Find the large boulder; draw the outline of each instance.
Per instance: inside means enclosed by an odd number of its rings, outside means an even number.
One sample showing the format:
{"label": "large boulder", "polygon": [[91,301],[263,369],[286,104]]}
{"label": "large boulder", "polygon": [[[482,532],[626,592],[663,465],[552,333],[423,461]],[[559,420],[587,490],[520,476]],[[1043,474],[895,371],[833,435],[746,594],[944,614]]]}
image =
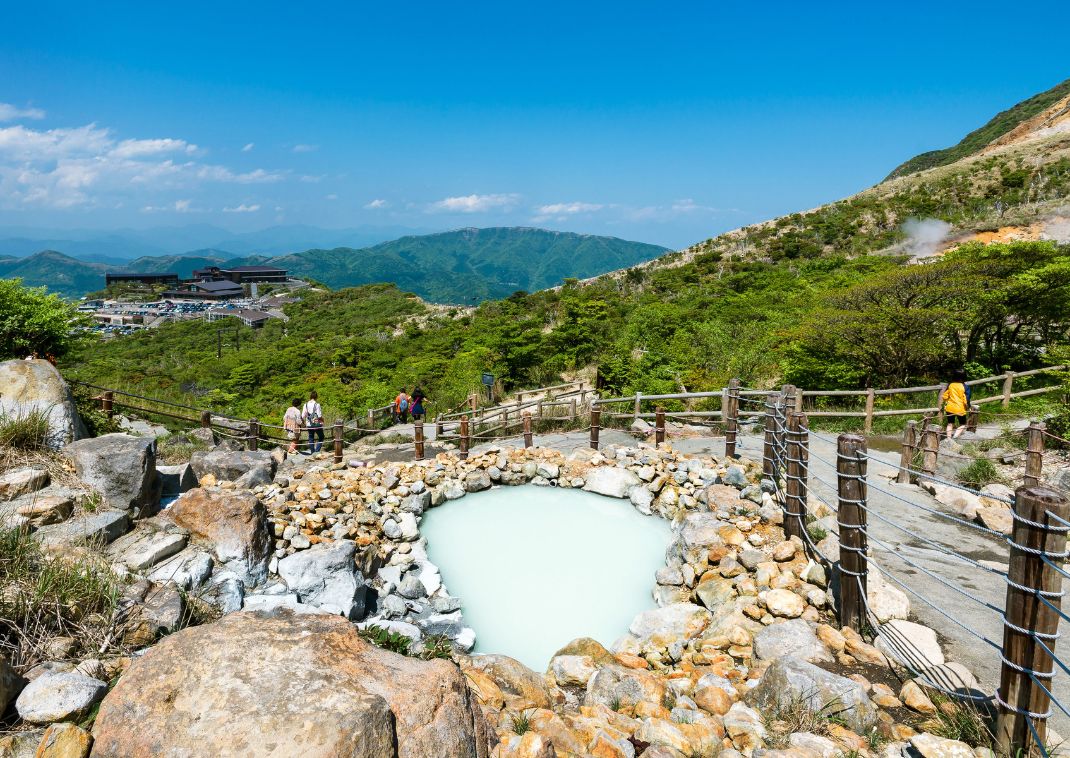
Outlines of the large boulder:
{"label": "large boulder", "polygon": [[237,481],[244,477],[244,483],[254,486],[272,481],[277,469],[277,462],[268,451],[232,451],[218,449],[209,451],[197,451],[191,457],[190,464],[199,482],[209,474],[217,481]]}
{"label": "large boulder", "polygon": [[184,493],[166,512],[167,517],[190,532],[192,536],[209,543],[216,559],[246,584],[256,584],[264,579],[273,547],[272,533],[265,506],[249,492],[222,491],[218,492],[197,488]]}
{"label": "large boulder", "polygon": [[153,438],[139,437],[118,433],[76,441],[67,446],[65,451],[72,461],[80,479],[100,493],[109,507],[122,510],[132,510],[139,513],[151,510],[159,501],[161,484],[155,470],[156,452],[156,443]]}
{"label": "large boulder", "polygon": [[593,467],[588,471],[585,479],[584,490],[611,497],[624,498],[629,497],[629,489],[642,483],[639,477],[631,471],[624,468],[607,466]]}
{"label": "large boulder", "polygon": [[466,669],[474,669],[487,675],[501,691],[505,695],[510,697],[516,707],[521,710],[528,708],[550,708],[553,701],[553,696],[545,678],[509,656],[494,654],[473,655]]}
{"label": "large boulder", "polygon": [[493,737],[456,666],[444,660],[422,661],[388,652],[363,641],[354,625],[344,619],[325,615],[297,615],[281,612],[274,616],[237,612],[211,624],[189,628],[168,637],[132,663],[101,705],[94,727],[93,755],[119,758],[164,755],[257,755],[321,757],[398,758],[484,758],[490,755]]}
{"label": "large boulder", "polygon": [[[363,617],[365,609],[365,587],[363,579],[355,567],[356,544],[350,540],[340,540],[332,543],[317,544],[309,549],[298,552],[279,561],[278,573],[290,590],[296,593],[301,603],[312,605],[330,612],[342,615],[352,620],[358,620]],[[410,572],[407,577],[415,576]]]}
{"label": "large boulder", "polygon": [[676,603],[656,609],[645,611],[634,617],[628,631],[637,638],[642,649],[664,649],[676,643],[685,644],[703,632],[712,622],[713,618],[709,611],[702,607],[691,603]]}
{"label": "large boulder", "polygon": [[83,544],[103,545],[108,544],[127,532],[130,527],[130,519],[127,511],[117,510],[101,510],[79,515],[61,523],[42,527],[35,532],[35,536],[44,548],[51,551],[62,551],[71,546]]}
{"label": "large boulder", "polygon": [[772,624],[761,629],[755,636],[753,642],[755,657],[760,660],[774,660],[784,656],[791,656],[812,662],[833,662],[833,658],[829,651],[815,633],[813,624],[802,619],[793,619],[782,623]]}
{"label": "large boulder", "polygon": [[866,734],[877,722],[878,712],[860,683],[824,670],[808,662],[785,656],[774,661],[764,673],[758,683],[745,697],[746,702],[762,712],[772,712],[785,707],[804,707],[811,712],[840,719],[851,729],[860,734]]}
{"label": "large boulder", "polygon": [[47,414],[49,424],[46,443],[49,448],[58,449],[71,442],[86,436],[86,430],[77,413],[70,390],[57,369],[46,360],[11,360],[0,363],[0,416],[22,418],[34,412]]}
{"label": "large boulder", "polygon": [[9,703],[21,689],[24,682],[21,676],[18,675],[8,662],[4,655],[0,653],[0,713],[3,713]]}

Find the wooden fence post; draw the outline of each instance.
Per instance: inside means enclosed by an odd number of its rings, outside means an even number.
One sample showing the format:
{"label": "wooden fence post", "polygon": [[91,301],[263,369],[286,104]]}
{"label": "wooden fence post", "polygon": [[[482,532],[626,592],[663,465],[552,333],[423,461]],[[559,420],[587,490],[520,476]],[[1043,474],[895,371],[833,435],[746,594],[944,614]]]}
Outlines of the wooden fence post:
{"label": "wooden fence post", "polygon": [[212,421],[212,415],[210,411],[204,410],[206,411],[202,411],[200,418],[200,423],[202,428],[210,428]]}
{"label": "wooden fence post", "polygon": [[443,423],[441,419],[441,412],[436,416],[435,429],[435,436],[436,440],[440,439],[443,435]]}
{"label": "wooden fence post", "polygon": [[422,420],[418,420],[413,423],[414,429],[414,458],[418,461],[424,459],[424,433]]}
{"label": "wooden fence post", "polygon": [[367,428],[370,432],[375,429],[375,419],[374,410],[370,409],[367,412]]}
{"label": "wooden fence post", "polygon": [[114,414],[113,407],[113,391],[107,390],[103,393],[102,400],[102,410],[110,420]]}
{"label": "wooden fence post", "polygon": [[334,464],[340,464],[343,459],[343,420],[337,419],[333,426],[333,442]]}
{"label": "wooden fence post", "polygon": [[1031,678],[1029,671],[1050,690],[1055,665],[1053,657],[1060,617],[1062,586],[1061,572],[1054,566],[1063,563],[1066,548],[1067,528],[1065,524],[1070,516],[1070,502],[1057,491],[1043,487],[1021,487],[1016,492],[1010,549],[1000,683],[997,693],[998,715],[996,727],[997,750],[1002,754],[1013,755],[1020,749],[1023,755],[1033,755],[1031,744],[1034,740],[1029,723],[1030,718],[1041,742],[1045,741],[1050,698]]}
{"label": "wooden fence post", "polygon": [[739,387],[740,382],[738,378],[732,378],[727,389],[727,406],[724,418],[725,423],[726,457],[730,458],[735,457],[738,433]]}
{"label": "wooden fence post", "polygon": [[806,415],[793,410],[788,416],[786,452],[787,461],[786,482],[786,497],[783,505],[785,534],[789,537],[794,535],[805,542],[808,488],[808,421]]}
{"label": "wooden fence post", "polygon": [[523,414],[523,428],[524,444],[525,448],[529,448],[533,446],[532,424],[532,420],[530,412],[526,411]]}
{"label": "wooden fence post", "polygon": [[1040,484],[1042,473],[1045,424],[1038,422],[1031,422],[1027,430],[1027,449],[1025,459],[1025,474],[1023,483],[1025,487],[1034,487]]}
{"label": "wooden fence post", "polygon": [[906,423],[901,444],[900,467],[897,477],[897,483],[906,484],[910,483],[912,476],[909,469],[913,469],[913,462],[916,443],[916,422],[912,420]]}
{"label": "wooden fence post", "polygon": [[664,408],[660,405],[655,408],[655,441],[656,445],[664,442],[665,438],[665,415]]}
{"label": "wooden fence post", "polygon": [[921,470],[930,477],[935,475],[938,462],[939,441],[940,435],[940,428],[930,423],[926,425],[922,433],[922,448],[923,454]]}
{"label": "wooden fence post", "polygon": [[577,401],[574,396],[570,401],[570,420],[575,421],[578,416],[577,405]]}
{"label": "wooden fence post", "polygon": [[1004,380],[1002,390],[1002,398],[1001,405],[1005,408],[1010,405],[1014,377],[1015,375],[1013,371],[1007,371],[1004,376]]}
{"label": "wooden fence post", "polygon": [[543,399],[538,399],[536,406],[536,411],[535,418],[541,421],[543,417]]}
{"label": "wooden fence post", "polygon": [[469,441],[469,420],[467,415],[462,415],[459,425],[459,459],[464,460],[468,459]]}
{"label": "wooden fence post", "polygon": [[775,472],[776,419],[776,407],[779,397],[779,393],[770,393],[766,396],[763,459],[763,477],[772,478]]}
{"label": "wooden fence post", "polygon": [[259,421],[255,418],[251,418],[248,423],[247,442],[247,449],[251,451],[257,450],[259,446]]}
{"label": "wooden fence post", "polygon": [[864,629],[866,617],[865,599],[867,572],[867,546],[865,501],[866,497],[866,444],[864,436],[852,434],[841,434],[838,438],[837,470],[840,553],[841,589],[840,623],[859,632]]}
{"label": "wooden fence post", "polygon": [[598,450],[599,444],[600,418],[601,411],[597,402],[593,402],[591,408],[590,448]]}
{"label": "wooden fence post", "polygon": [[967,425],[967,431],[976,433],[979,415],[979,407],[975,406],[971,406],[968,410]]}
{"label": "wooden fence post", "polygon": [[872,387],[867,389],[865,404],[864,434],[868,435],[872,434],[873,428],[873,418],[875,399],[875,392]]}
{"label": "wooden fence post", "polygon": [[641,393],[637,391],[635,395],[633,415],[633,419],[638,419],[641,411]]}

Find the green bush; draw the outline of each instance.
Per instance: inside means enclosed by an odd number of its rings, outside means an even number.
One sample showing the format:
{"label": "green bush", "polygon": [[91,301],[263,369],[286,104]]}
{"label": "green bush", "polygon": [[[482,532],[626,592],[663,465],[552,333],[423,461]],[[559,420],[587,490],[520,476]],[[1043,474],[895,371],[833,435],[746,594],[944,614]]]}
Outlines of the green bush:
{"label": "green bush", "polygon": [[0,279],[0,360],[10,358],[22,358],[34,352],[43,358],[50,354],[57,356],[64,355],[77,341],[80,327],[85,324],[85,320],[72,304],[53,294],[48,294],[44,287],[32,288],[23,286],[20,279]]}
{"label": "green bush", "polygon": [[1001,478],[992,461],[986,458],[977,458],[955,476],[959,482],[972,488],[979,489],[990,483],[999,482]]}

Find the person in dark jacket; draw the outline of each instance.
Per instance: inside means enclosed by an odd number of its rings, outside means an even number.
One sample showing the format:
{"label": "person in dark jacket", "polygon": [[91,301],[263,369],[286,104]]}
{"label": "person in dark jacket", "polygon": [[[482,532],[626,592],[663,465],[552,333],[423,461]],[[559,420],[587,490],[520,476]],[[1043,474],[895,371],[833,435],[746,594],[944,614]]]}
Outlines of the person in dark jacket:
{"label": "person in dark jacket", "polygon": [[412,403],[411,412],[413,420],[422,422],[425,416],[425,404],[427,399],[422,389],[418,386],[413,389],[411,396]]}

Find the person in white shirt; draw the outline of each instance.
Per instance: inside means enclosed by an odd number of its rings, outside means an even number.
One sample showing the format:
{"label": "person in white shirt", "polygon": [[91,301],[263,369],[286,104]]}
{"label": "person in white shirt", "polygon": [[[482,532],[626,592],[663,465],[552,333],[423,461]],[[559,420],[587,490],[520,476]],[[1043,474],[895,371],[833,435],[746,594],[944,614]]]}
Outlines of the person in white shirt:
{"label": "person in white shirt", "polygon": [[310,393],[310,398],[304,405],[302,412],[302,418],[305,426],[308,430],[309,440],[309,455],[319,452],[324,441],[323,422],[323,411],[317,400],[317,393],[314,389]]}
{"label": "person in white shirt", "polygon": [[283,419],[283,426],[286,430],[287,438],[291,441],[287,452],[292,455],[298,451],[298,442],[300,435],[303,415],[301,408],[301,403],[300,399],[294,399],[291,405],[285,412]]}

